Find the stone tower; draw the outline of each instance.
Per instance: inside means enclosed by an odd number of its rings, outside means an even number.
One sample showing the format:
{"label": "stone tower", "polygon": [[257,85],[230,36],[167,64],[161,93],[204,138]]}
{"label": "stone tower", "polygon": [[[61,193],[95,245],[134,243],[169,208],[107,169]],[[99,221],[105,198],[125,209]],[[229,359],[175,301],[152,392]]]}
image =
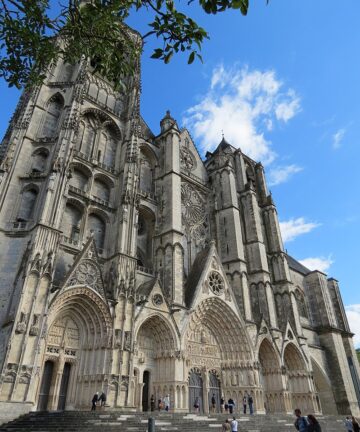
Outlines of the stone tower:
{"label": "stone tower", "polygon": [[104,390],[111,408],[148,410],[151,393],[157,399],[169,394],[174,411],[191,411],[195,398],[199,398],[201,410],[207,412],[212,395],[230,397],[239,402],[245,394],[252,394],[257,412],[291,412],[295,406],[309,412],[358,413],[359,369],[337,281],[317,271],[311,272],[285,253],[282,243],[275,204],[268,192],[263,167],[249,158],[223,138],[216,150],[202,160],[188,131],[180,128],[168,111],[160,123],[160,134],[154,135],[140,115],[140,70],[128,83],[126,93],[117,92],[107,80],[93,73],[91,64],[84,60],[75,65],[68,65],[59,60],[52,68],[44,84],[23,94],[1,146],[0,209],[0,410],[15,409],[19,412],[48,409],[74,409],[87,406],[94,392]]}

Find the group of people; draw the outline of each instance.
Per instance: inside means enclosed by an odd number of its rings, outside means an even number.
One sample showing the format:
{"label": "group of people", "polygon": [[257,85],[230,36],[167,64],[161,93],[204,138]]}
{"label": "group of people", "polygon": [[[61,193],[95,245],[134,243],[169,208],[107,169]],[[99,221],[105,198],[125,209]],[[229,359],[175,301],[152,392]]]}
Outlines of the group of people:
{"label": "group of people", "polygon": [[[164,409],[168,412],[170,409],[170,395],[168,394],[163,398],[159,397],[157,404],[157,408],[159,412]],[[150,402],[150,409],[152,412],[155,411],[155,399],[154,395],[151,395]]]}
{"label": "group of people", "polygon": [[[254,410],[253,399],[251,395],[246,392],[245,392],[244,396],[242,400],[243,412],[245,415],[247,412],[247,407],[249,410],[249,414],[253,416]],[[220,410],[222,414],[223,412],[232,414],[234,412],[235,408],[235,403],[233,399],[229,398],[226,404],[225,400],[223,395],[220,400]],[[213,398],[214,400],[214,396],[213,394]]]}
{"label": "group of people", "polygon": [[92,401],[92,406],[91,411],[95,411],[98,404],[98,402],[101,407],[105,407],[106,403],[106,394],[103,392],[96,392],[93,397],[91,403]]}
{"label": "group of people", "polygon": [[[294,424],[297,431],[302,432],[321,432],[321,428],[320,424],[314,415],[310,414],[306,416],[302,416],[301,409],[295,409],[294,413],[296,417]],[[222,432],[238,432],[238,422],[234,416],[232,420],[226,419],[222,426]],[[360,426],[358,422],[354,416],[350,417],[346,417],[345,421],[345,425],[347,429],[347,432],[360,432]],[[243,413],[246,413],[245,409]]]}
{"label": "group of people", "polygon": [[[314,415],[310,414],[307,416],[302,416],[300,408],[294,411],[296,418],[294,425],[296,429],[300,432],[321,432],[321,427]],[[354,416],[351,417],[347,416],[344,423],[346,428],[347,432],[360,432],[360,426],[358,422]]]}

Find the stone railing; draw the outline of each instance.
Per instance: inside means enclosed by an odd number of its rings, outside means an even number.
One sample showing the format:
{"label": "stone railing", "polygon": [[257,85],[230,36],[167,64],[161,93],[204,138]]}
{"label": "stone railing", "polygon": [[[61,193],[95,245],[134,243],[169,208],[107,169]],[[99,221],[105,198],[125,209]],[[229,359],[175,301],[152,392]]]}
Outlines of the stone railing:
{"label": "stone railing", "polygon": [[147,268],[143,266],[137,265],[137,270],[144,273],[152,275],[155,275],[155,273],[153,269]]}

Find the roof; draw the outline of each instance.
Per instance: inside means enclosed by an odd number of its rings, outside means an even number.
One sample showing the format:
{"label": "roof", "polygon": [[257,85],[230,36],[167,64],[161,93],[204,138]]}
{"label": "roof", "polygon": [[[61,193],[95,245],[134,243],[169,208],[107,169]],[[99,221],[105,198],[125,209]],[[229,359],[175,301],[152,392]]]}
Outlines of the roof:
{"label": "roof", "polygon": [[188,308],[191,306],[196,289],[197,286],[202,274],[211,246],[208,246],[197,254],[188,276],[185,288],[185,304]]}
{"label": "roof", "polygon": [[286,255],[289,267],[293,270],[298,272],[304,275],[306,275],[312,271],[306,267],[289,255]]}
{"label": "roof", "polygon": [[138,287],[137,289],[137,293],[139,297],[142,297],[147,298],[151,292],[151,291],[157,280],[156,276],[155,278],[153,278],[149,281],[145,282]]}

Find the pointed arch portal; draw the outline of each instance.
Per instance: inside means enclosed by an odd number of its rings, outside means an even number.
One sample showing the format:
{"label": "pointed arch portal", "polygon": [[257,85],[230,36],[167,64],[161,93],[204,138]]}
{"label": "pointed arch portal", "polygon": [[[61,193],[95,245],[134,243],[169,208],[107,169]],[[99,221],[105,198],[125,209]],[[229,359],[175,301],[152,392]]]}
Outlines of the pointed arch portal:
{"label": "pointed arch portal", "polygon": [[106,369],[108,363],[107,359],[110,355],[110,337],[111,319],[107,305],[98,293],[85,286],[68,288],[57,296],[51,306],[49,311],[48,328],[45,340],[45,351],[41,384],[38,396],[38,410],[45,410],[62,409],[89,406],[89,395],[104,388],[105,384],[102,377],[108,373]]}

